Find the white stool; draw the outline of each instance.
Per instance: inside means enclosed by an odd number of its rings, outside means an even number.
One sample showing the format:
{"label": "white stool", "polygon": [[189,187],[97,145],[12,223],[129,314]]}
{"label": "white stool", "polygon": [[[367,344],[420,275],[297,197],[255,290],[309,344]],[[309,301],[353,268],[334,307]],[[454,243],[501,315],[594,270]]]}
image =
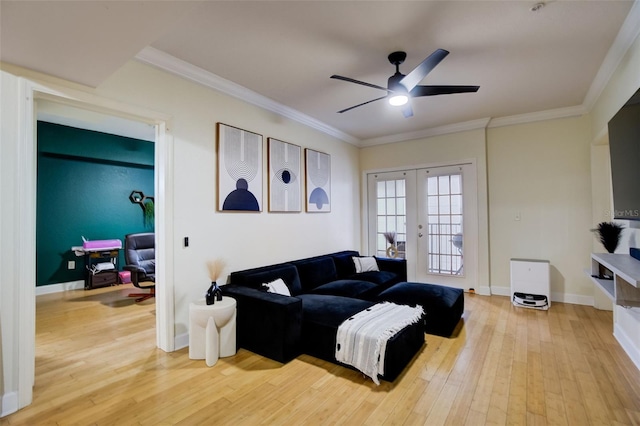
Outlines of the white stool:
{"label": "white stool", "polygon": [[222,300],[211,305],[207,305],[204,298],[190,304],[189,347],[189,359],[205,359],[208,367],[213,366],[217,361],[219,357],[233,356],[236,352],[236,300],[230,297],[224,296]]}

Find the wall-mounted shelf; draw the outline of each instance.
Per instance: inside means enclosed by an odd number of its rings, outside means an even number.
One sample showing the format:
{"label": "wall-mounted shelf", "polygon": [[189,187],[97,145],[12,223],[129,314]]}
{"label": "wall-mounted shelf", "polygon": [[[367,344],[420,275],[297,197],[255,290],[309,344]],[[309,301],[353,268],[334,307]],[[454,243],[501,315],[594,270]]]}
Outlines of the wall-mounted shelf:
{"label": "wall-mounted shelf", "polygon": [[629,255],[624,254],[592,253],[591,278],[595,285],[604,291],[607,296],[617,305],[629,307],[640,307],[640,260],[637,260]]}

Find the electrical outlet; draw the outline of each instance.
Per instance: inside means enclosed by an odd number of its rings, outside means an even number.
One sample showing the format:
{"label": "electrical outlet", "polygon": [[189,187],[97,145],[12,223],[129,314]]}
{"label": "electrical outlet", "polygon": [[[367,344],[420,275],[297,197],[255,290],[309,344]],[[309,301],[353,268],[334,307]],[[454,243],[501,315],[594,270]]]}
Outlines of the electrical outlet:
{"label": "electrical outlet", "polygon": [[521,215],[520,211],[518,211],[515,213],[514,220],[516,221],[520,221],[521,219]]}
{"label": "electrical outlet", "polygon": [[68,261],[68,269],[70,270],[75,269],[76,265],[75,267],[75,261]]}

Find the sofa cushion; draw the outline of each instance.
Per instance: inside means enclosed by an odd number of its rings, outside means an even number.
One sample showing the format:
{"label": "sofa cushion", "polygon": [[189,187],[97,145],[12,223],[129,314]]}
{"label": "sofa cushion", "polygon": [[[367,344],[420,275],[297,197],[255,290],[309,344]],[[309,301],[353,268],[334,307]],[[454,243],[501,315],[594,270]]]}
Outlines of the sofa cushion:
{"label": "sofa cushion", "polygon": [[[303,315],[302,330],[302,344],[304,352],[313,356],[332,362],[337,362],[335,358],[336,335],[338,327],[348,318],[371,306],[375,303],[345,297],[313,294],[306,294],[299,296],[302,302]],[[386,349],[384,374],[383,379],[393,381],[404,369],[424,343],[423,325],[419,323],[414,323],[402,329],[389,339]]]}
{"label": "sofa cushion", "polygon": [[295,296],[302,293],[302,289],[297,269],[292,265],[283,265],[279,266],[275,266],[272,268],[260,270],[256,272],[251,272],[240,274],[242,275],[236,274],[233,282],[258,289],[262,287],[263,284],[268,283],[280,278],[285,282],[290,291],[291,295]]}
{"label": "sofa cushion", "polygon": [[379,271],[379,270],[375,257],[352,257],[355,267],[356,273],[358,273],[373,271]]}
{"label": "sofa cushion", "polygon": [[359,298],[361,299],[367,297],[362,297],[378,287],[378,285],[370,282],[359,280],[337,280],[319,286],[312,290],[311,293],[316,294],[330,295]]}
{"label": "sofa cushion", "polygon": [[356,280],[360,280],[367,281],[383,286],[383,288],[387,288],[389,286],[398,282],[399,278],[396,273],[385,271],[369,271],[351,275],[348,279]]}
{"label": "sofa cushion", "polygon": [[332,255],[335,265],[338,279],[343,279],[352,275],[355,273],[355,266],[352,258],[360,255],[356,252],[347,252],[345,253],[341,253],[336,255]]}
{"label": "sofa cushion", "polygon": [[425,333],[450,337],[461,318],[464,311],[464,293],[462,289],[455,288],[439,285],[408,282],[403,282],[394,285],[388,289],[380,293],[378,297],[378,301],[387,301],[400,304],[414,305],[420,305],[424,308],[426,317],[425,328]]}
{"label": "sofa cushion", "polygon": [[[335,331],[339,325],[351,316],[374,305],[376,303],[352,298],[330,295],[308,294],[303,294],[298,297],[302,300],[303,320],[304,323],[311,323],[320,324],[334,329],[334,333],[332,337],[335,343]],[[331,350],[335,350],[335,345],[332,343]]]}
{"label": "sofa cushion", "polygon": [[336,268],[333,259],[330,257],[320,257],[311,259],[292,262],[292,263],[297,268],[299,277],[303,292],[308,292],[321,285],[336,280],[337,278]]}

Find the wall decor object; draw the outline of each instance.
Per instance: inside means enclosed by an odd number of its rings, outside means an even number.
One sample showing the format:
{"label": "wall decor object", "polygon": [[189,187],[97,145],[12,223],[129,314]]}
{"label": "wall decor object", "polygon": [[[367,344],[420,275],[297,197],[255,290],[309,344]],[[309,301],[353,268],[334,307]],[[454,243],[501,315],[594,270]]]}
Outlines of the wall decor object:
{"label": "wall decor object", "polygon": [[330,193],[331,181],[331,166],[330,155],[310,149],[305,149],[306,183],[306,208],[307,212],[331,212],[331,197]]}
{"label": "wall decor object", "polygon": [[269,211],[274,212],[300,212],[302,207],[301,167],[302,157],[301,147],[296,145],[285,142],[272,138],[268,138],[268,159],[269,181]]}
{"label": "wall decor object", "polygon": [[263,140],[261,135],[221,123],[217,123],[218,190],[218,200],[217,205],[219,211],[262,211],[262,170]]}
{"label": "wall decor object", "polygon": [[140,205],[143,211],[145,227],[150,228],[154,227],[155,212],[155,208],[154,203],[155,201],[153,196],[146,196],[142,191],[138,190],[133,190],[129,196],[129,199],[132,203]]}

